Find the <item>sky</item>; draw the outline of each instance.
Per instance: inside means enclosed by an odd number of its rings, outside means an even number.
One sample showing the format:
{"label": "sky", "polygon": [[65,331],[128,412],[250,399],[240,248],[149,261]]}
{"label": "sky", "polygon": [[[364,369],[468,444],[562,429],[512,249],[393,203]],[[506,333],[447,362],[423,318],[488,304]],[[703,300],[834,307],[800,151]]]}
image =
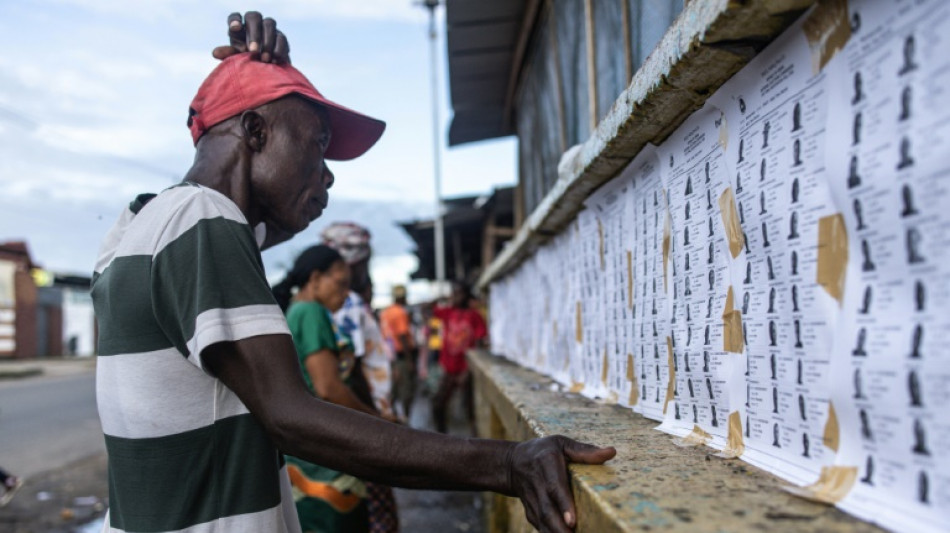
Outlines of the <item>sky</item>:
{"label": "sky", "polygon": [[[210,53],[215,46],[226,43],[228,13],[253,9],[273,18],[289,39],[292,61],[326,97],[387,122],[387,131],[373,149],[356,161],[330,163],[336,179],[325,214],[294,239],[263,253],[269,279],[278,279],[297,253],[317,240],[318,231],[334,220],[352,220],[367,225],[374,236],[375,255],[372,266],[378,293],[387,293],[391,284],[406,281],[414,266],[411,241],[393,222],[428,217],[434,213],[433,150],[427,11],[409,0],[258,0],[252,4],[219,0],[153,0],[145,4],[123,0],[36,0],[0,3],[5,42],[17,44],[0,56],[0,241],[27,240],[35,262],[55,272],[90,274],[101,239],[127,203],[140,192],[157,192],[181,180],[193,160],[194,149],[185,123],[188,105],[200,83],[216,64]],[[487,193],[495,186],[514,183],[516,168],[515,141],[511,138],[447,149],[445,138],[450,121],[443,24],[444,10],[440,9],[438,40],[443,189],[444,196]]]}

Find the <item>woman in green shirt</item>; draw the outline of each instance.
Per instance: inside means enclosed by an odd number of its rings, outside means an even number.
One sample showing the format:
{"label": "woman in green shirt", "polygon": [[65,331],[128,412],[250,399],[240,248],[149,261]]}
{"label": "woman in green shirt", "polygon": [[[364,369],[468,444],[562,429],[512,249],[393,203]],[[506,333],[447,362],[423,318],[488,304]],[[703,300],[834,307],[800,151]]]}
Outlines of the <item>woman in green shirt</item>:
{"label": "woman in green shirt", "polygon": [[[354,372],[356,365],[350,340],[337,329],[331,315],[342,306],[349,291],[349,268],[338,252],[326,245],[316,245],[301,253],[286,279],[273,288],[275,297],[284,310],[308,388],[318,397],[330,402],[378,416],[377,412],[354,392],[362,372]],[[366,503],[366,486],[358,478],[286,455],[288,470],[294,490],[297,510],[304,533],[363,532],[369,530]],[[292,298],[293,289],[298,290]]]}

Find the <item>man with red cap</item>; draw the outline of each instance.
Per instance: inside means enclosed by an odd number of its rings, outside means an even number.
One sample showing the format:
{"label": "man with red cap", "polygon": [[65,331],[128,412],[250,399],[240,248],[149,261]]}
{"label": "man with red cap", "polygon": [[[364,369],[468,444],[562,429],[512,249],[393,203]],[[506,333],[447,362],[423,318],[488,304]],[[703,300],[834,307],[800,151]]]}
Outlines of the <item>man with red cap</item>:
{"label": "man with red cap", "polygon": [[224,61],[205,79],[191,105],[188,122],[196,147],[195,161],[182,183],[158,194],[141,194],[128,206],[103,241],[93,278],[92,294],[99,327],[97,398],[109,459],[110,507],[104,531],[195,532],[296,532],[299,528],[282,452],[378,483],[412,488],[488,490],[522,498],[529,521],[543,531],[568,531],[576,521],[566,462],[602,463],[616,453],[558,436],[519,442],[456,438],[415,430],[316,399],[306,390],[288,327],[265,278],[260,251],[303,230],[324,211],[334,178],[324,161],[352,159],[367,151],[381,135],[385,124],[326,99],[287,59],[287,43],[272,21],[255,13],[230,19],[232,46],[214,51]]}

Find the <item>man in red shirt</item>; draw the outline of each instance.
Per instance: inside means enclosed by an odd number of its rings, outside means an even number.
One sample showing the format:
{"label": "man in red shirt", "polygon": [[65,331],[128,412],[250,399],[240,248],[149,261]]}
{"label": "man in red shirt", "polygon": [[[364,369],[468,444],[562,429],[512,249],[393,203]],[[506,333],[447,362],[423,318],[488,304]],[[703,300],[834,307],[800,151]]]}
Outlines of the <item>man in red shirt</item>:
{"label": "man in red shirt", "polygon": [[485,322],[479,311],[473,308],[470,290],[464,283],[456,282],[453,287],[451,307],[436,307],[432,314],[442,322],[442,349],[439,356],[439,361],[443,374],[438,391],[433,399],[433,416],[437,430],[443,433],[447,432],[447,409],[452,396],[457,388],[462,387],[466,411],[470,424],[474,419],[472,383],[465,356],[468,350],[480,344],[487,334]]}

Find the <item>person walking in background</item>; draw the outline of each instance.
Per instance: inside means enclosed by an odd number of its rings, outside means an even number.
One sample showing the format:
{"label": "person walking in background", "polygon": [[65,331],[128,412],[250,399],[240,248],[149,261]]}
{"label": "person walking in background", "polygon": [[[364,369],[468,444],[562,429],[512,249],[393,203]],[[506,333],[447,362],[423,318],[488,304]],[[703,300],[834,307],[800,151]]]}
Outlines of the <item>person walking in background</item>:
{"label": "person walking in background", "polygon": [[[352,222],[335,222],[324,229],[320,236],[324,244],[336,250],[348,265],[350,270],[350,280],[349,293],[342,307],[333,314],[334,321],[342,333],[351,339],[359,370],[365,379],[372,404],[384,418],[395,420],[391,400],[392,384],[391,355],[370,306],[372,295],[372,282],[369,269],[371,255],[370,232],[364,227]],[[396,533],[400,529],[396,503],[391,487],[367,482],[369,522],[369,533]]]}
{"label": "person walking in background", "polygon": [[402,410],[401,415],[408,420],[416,388],[416,372],[415,363],[416,349],[409,314],[406,307],[407,301],[406,287],[402,285],[397,285],[392,289],[393,304],[382,311],[380,318],[383,334],[392,347],[396,355],[394,370],[394,400]]}
{"label": "person walking in background", "polygon": [[0,508],[8,504],[22,486],[23,482],[21,478],[13,475],[6,471],[0,468],[0,486],[3,490],[3,492],[0,496]]}
{"label": "person walking in background", "polygon": [[[355,359],[351,340],[334,323],[331,314],[341,309],[350,292],[350,271],[340,253],[326,245],[316,245],[300,254],[284,281],[274,287],[274,295],[281,308],[286,310],[288,323],[307,386],[315,395],[327,401],[376,416],[376,410],[354,391],[354,384],[361,381],[360,371]],[[354,477],[292,456],[286,456],[292,486],[297,489],[296,507],[303,531],[359,533],[370,531],[366,484]],[[291,294],[293,289],[298,290],[291,305]]]}
{"label": "person walking in background", "polygon": [[483,316],[473,306],[471,293],[468,286],[460,282],[454,282],[452,292],[451,305],[447,307],[434,307],[433,316],[442,322],[442,341],[439,362],[443,373],[438,390],[432,402],[433,417],[437,430],[443,433],[447,431],[447,422],[448,407],[455,390],[462,388],[464,402],[469,423],[473,425],[474,417],[472,381],[467,365],[466,352],[480,343],[487,336],[487,329]]}

